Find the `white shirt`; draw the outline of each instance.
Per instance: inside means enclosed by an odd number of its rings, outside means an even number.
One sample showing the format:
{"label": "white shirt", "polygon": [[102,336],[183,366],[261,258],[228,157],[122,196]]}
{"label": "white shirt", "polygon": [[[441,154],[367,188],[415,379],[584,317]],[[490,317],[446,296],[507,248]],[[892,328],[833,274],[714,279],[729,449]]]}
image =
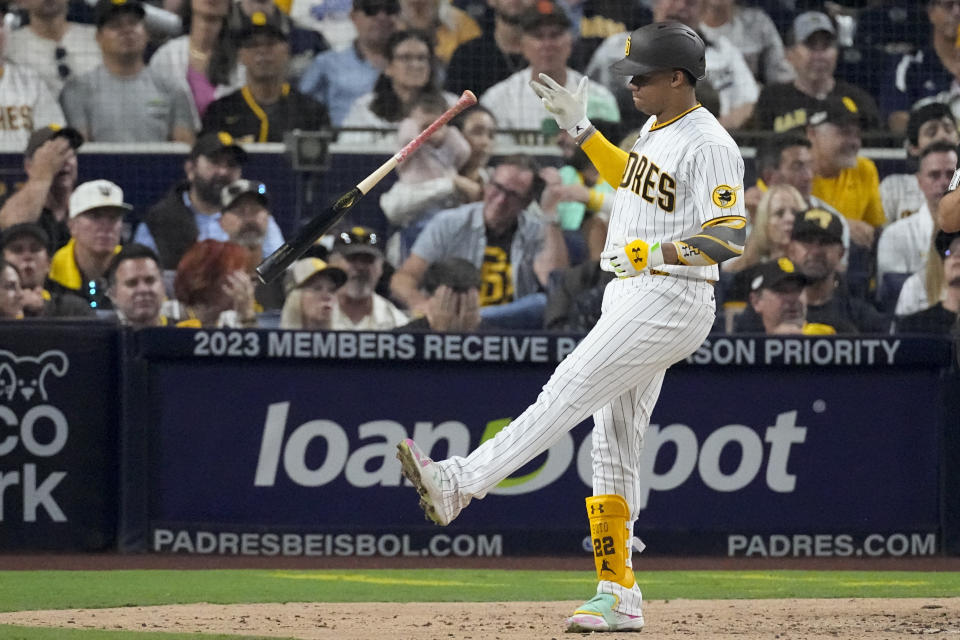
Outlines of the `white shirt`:
{"label": "white shirt", "polygon": [[[609,222],[605,250],[612,249],[616,242],[625,238],[641,238],[652,244],[656,241],[667,242],[689,238],[700,233],[704,223],[713,219],[734,216],[746,217],[743,194],[744,163],[737,145],[713,115],[705,107],[697,107],[672,120],[657,126],[655,117],[650,117],[643,127],[630,153],[622,181],[617,189]],[[709,266],[665,265],[657,270],[691,278],[717,280],[720,274],[716,264]]]}
{"label": "white shirt", "polygon": [[926,261],[935,227],[932,214],[925,202],[917,213],[906,218],[893,222],[882,230],[877,247],[877,280],[879,284],[886,272],[913,273],[922,268]]}
{"label": "white shirt", "polygon": [[765,84],[792,82],[795,74],[792,66],[786,59],[782,39],[773,21],[762,9],[754,7],[735,7],[732,20],[715,28],[701,23],[700,30],[711,40],[723,37],[736,45],[756,80]]}
{"label": "white shirt", "polygon": [[[397,130],[399,122],[390,122],[374,114],[370,107],[374,97],[374,92],[369,92],[354,101],[340,126],[348,128],[352,127],[359,128],[383,129],[383,132],[341,132],[338,138],[339,143],[361,144],[368,143],[382,144],[385,150],[397,148]],[[445,91],[442,93],[448,105],[452,105],[456,103],[458,96]]]}
{"label": "white shirt", "polygon": [[38,73],[30,68],[15,64],[8,63],[0,65],[0,124],[0,150],[23,153],[32,131],[45,127],[50,124],[65,125],[64,115],[58,103]]}
{"label": "white shirt", "polygon": [[904,283],[898,298],[895,310],[895,315],[902,316],[922,311],[930,307],[931,305],[927,298],[925,276],[925,270],[920,270],[909,277]]}
{"label": "white shirt", "polygon": [[373,294],[373,304],[371,314],[363,317],[358,323],[354,323],[341,309],[339,304],[334,306],[331,321],[331,330],[351,330],[355,331],[372,330],[390,330],[408,323],[410,319],[392,303],[385,298],[377,294]]}
{"label": "white shirt", "polygon": [[[9,33],[5,51],[7,58],[14,62],[30,67],[38,72],[55,98],[59,97],[63,85],[67,78],[89,72],[102,63],[102,53],[95,39],[96,29],[93,25],[68,22],[67,30],[59,42],[38,36],[27,25]],[[61,64],[70,70],[69,75],[62,78],[58,70]],[[61,47],[66,53],[61,59],[57,59],[56,50]]]}
{"label": "white shirt", "polygon": [[[525,130],[541,130],[544,121],[549,121],[549,126],[555,128],[555,121],[552,115],[546,111],[540,98],[529,85],[534,73],[530,67],[526,67],[487,89],[480,98],[480,103],[495,114],[498,128],[502,130],[520,129]],[[587,92],[588,100],[587,117],[616,122],[620,122],[620,114],[615,97],[605,86],[591,80]],[[565,88],[572,92],[576,91],[583,74],[568,67],[566,71],[566,79]]]}
{"label": "white shirt", "polygon": [[892,174],[885,177],[880,183],[879,187],[882,205],[887,221],[891,222],[914,215],[925,203],[925,197],[919,186],[916,174]]}

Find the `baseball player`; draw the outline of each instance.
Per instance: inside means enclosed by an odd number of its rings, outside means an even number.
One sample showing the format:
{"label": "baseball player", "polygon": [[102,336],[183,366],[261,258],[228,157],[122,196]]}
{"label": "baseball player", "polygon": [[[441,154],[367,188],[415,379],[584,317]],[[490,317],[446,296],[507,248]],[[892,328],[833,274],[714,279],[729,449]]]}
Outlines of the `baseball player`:
{"label": "baseball player", "polygon": [[629,76],[636,108],[651,115],[629,154],[607,141],[586,118],[586,82],[571,93],[544,75],[530,83],[560,127],[575,138],[609,184],[618,185],[600,267],[618,275],[606,288],[600,320],[579,345],[557,368],[532,406],[468,456],[433,461],[408,438],[397,446],[404,474],[415,486],[428,519],[445,526],[474,498],[480,498],[509,475],[555,443],[559,437],[592,414],[595,421],[592,438],[593,494],[586,502],[598,580],[597,593],[567,620],[568,631],[637,631],[643,627],[642,595],[632,570],[633,525],[638,515],[639,463],[643,438],[667,368],[691,354],[705,339],[716,317],[712,282],[718,278],[718,263],[742,253],[746,225],[742,196],[744,163],[735,143],[714,117],[696,102],[695,85],[705,74],[704,42],[692,29],[678,22],[653,23],[634,31],[627,41],[625,57],[612,65],[614,73]]}

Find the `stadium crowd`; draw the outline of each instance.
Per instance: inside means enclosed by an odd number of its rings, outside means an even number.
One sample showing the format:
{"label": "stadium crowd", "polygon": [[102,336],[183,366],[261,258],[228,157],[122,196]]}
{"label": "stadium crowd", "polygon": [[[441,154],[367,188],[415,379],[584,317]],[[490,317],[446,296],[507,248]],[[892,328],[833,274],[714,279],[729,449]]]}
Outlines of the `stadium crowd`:
{"label": "stadium crowd", "polygon": [[[960,146],[960,0],[846,0],[86,0],[0,0],[0,150],[22,152],[26,179],[0,206],[0,320],[105,316],[135,327],[156,326],[463,331],[514,329],[586,332],[596,321],[609,275],[598,268],[615,186],[607,185],[527,84],[543,72],[572,91],[588,77],[588,117],[609,138],[628,150],[647,117],[636,110],[624,78],[610,74],[609,65],[623,56],[629,31],[650,22],[677,20],[696,28],[707,44],[707,76],[697,87],[698,98],[754,157],[747,183],[732,191],[746,206],[750,227],[743,255],[723,265],[717,285],[717,332],[804,333],[957,333],[960,307],[960,202],[951,189]],[[435,134],[408,162],[380,198],[382,229],[348,222],[323,238],[276,283],[259,283],[253,268],[284,242],[266,181],[245,174],[249,144],[283,141],[289,131],[335,130],[341,141],[386,151],[402,147],[466,90],[472,89],[481,101]],[[78,183],[79,150],[86,143],[184,142],[183,180],[152,206],[136,212],[109,175]],[[902,148],[907,172],[883,176],[862,148]],[[521,144],[532,154],[499,154],[497,148]]]}

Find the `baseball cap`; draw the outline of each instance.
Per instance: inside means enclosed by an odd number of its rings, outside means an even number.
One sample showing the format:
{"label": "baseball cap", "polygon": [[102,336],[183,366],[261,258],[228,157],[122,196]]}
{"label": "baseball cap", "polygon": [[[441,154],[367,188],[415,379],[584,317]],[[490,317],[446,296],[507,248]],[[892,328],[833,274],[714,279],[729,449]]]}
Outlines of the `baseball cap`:
{"label": "baseball cap", "polygon": [[262,182],[243,179],[239,179],[221,189],[221,205],[224,211],[228,209],[242,196],[249,194],[254,194],[264,207],[268,207],[267,188]]}
{"label": "baseball cap", "polygon": [[821,208],[814,207],[797,215],[794,221],[794,225],[791,234],[791,239],[803,242],[812,240],[825,239],[834,243],[843,244],[843,223],[836,214]]}
{"label": "baseball cap", "polygon": [[373,16],[382,11],[386,12],[389,15],[397,15],[400,11],[399,0],[353,0],[352,6],[354,10],[360,11],[369,16]]}
{"label": "baseball cap", "polygon": [[44,247],[48,247],[50,243],[48,233],[39,224],[26,222],[12,225],[4,230],[0,236],[0,247],[6,246],[10,242],[19,237],[24,236],[31,236],[40,242]]}
{"label": "baseball cap", "polygon": [[83,183],[76,187],[70,197],[69,204],[69,218],[73,219],[82,214],[98,208],[111,208],[129,211],[133,209],[132,205],[124,202],[122,189],[113,182],[101,179]]}
{"label": "baseball cap", "polygon": [[242,163],[246,162],[248,156],[246,152],[233,138],[229,133],[222,131],[209,131],[200,134],[190,152],[190,158],[194,159],[200,155],[211,157],[219,152],[229,149],[235,154],[238,162]]}
{"label": "baseball cap", "polygon": [[939,255],[944,259],[951,255],[950,248],[954,241],[960,238],[960,232],[951,232],[949,233],[939,229],[935,237],[935,247]]}
{"label": "baseball cap", "polygon": [[132,13],[143,19],[145,16],[145,10],[141,2],[137,0],[99,0],[95,7],[95,23],[98,29],[102,27],[105,23],[115,16],[124,13]]}
{"label": "baseball cap", "polygon": [[793,43],[805,42],[814,34],[821,31],[829,32],[836,39],[837,33],[832,21],[826,14],[818,11],[808,11],[797,16],[794,20],[791,31]]}
{"label": "baseball cap", "polygon": [[831,95],[827,97],[823,102],[822,108],[812,113],[808,120],[809,125],[816,126],[825,123],[829,123],[841,126],[855,124],[863,127],[865,123],[864,116],[854,99],[848,96]]}
{"label": "baseball cap", "polygon": [[532,6],[520,14],[518,21],[520,26],[523,31],[531,31],[545,25],[558,26],[564,29],[568,29],[572,26],[572,22],[562,7],[561,7],[552,0],[537,0]]}
{"label": "baseball cap", "polygon": [[781,257],[777,260],[758,264],[755,268],[756,275],[751,281],[751,291],[757,291],[761,289],[771,289],[775,290],[781,285],[788,282],[795,282],[802,287],[808,285],[809,279],[796,269],[792,261],[785,257]]}
{"label": "baseball cap", "polygon": [[288,40],[291,28],[289,18],[282,11],[278,10],[269,15],[261,11],[257,11],[248,16],[241,12],[236,30],[236,36],[241,47],[248,38],[259,33],[265,33],[279,40]]}
{"label": "baseball cap", "polygon": [[913,108],[910,112],[906,132],[908,141],[913,145],[918,145],[919,130],[925,123],[934,120],[939,120],[945,117],[954,122],[954,118],[949,106],[941,102],[932,102]]}
{"label": "baseball cap", "polygon": [[291,276],[288,282],[288,292],[300,287],[312,278],[318,274],[323,273],[330,276],[334,281],[337,288],[341,287],[347,281],[348,277],[345,271],[339,268],[327,264],[324,260],[313,257],[297,260],[290,269]]}
{"label": "baseball cap", "polygon": [[347,256],[360,253],[365,253],[377,256],[382,256],[382,241],[378,233],[367,227],[353,226],[342,230],[335,235],[332,251]]}
{"label": "baseball cap", "polygon": [[49,125],[33,131],[30,136],[23,155],[29,158],[33,155],[38,148],[51,139],[62,136],[67,138],[72,148],[77,149],[83,144],[84,139],[78,130],[70,127],[62,127],[56,124],[49,124]]}

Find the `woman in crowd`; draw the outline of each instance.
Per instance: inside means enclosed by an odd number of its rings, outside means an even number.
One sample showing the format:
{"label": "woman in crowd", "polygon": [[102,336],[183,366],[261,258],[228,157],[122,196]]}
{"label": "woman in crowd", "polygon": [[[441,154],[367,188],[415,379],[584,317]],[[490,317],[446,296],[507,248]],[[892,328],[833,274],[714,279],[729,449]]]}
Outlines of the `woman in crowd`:
{"label": "woman in crowd", "polygon": [[194,328],[205,327],[231,327],[252,326],[256,324],[254,309],[254,286],[246,270],[248,251],[236,244],[207,239],[193,245],[180,260],[175,275],[173,287],[176,299],[182,308],[177,326]]}
{"label": "woman in crowd", "polygon": [[13,265],[4,261],[0,254],[0,320],[23,319],[24,298],[19,273]]}
{"label": "woman in crowd", "polygon": [[[381,129],[395,132],[398,125],[409,113],[412,105],[421,94],[429,92],[441,93],[437,79],[437,64],[430,37],[421,31],[401,31],[393,34],[387,44],[387,65],[375,83],[373,91],[360,97],[354,102],[342,124],[346,128],[358,128]],[[382,134],[372,133],[347,132],[340,135],[340,142],[373,142],[382,141]],[[458,98],[452,94],[443,92],[446,102],[452,105]]]}
{"label": "woman in crowd", "polygon": [[336,291],[347,281],[347,273],[340,268],[330,266],[318,258],[306,258],[296,262],[291,270],[291,289],[288,294],[281,314],[280,327],[284,329],[297,329],[326,330],[330,329],[333,311],[337,303]]}
{"label": "woman in crowd", "polygon": [[244,82],[244,68],[236,62],[236,47],[227,28],[227,18],[230,7],[230,0],[185,0],[181,8],[181,18],[186,30],[186,34],[173,39],[162,45],[151,58],[150,66],[163,86],[183,91],[191,100],[195,129],[199,130],[203,113],[211,102],[243,86]]}

